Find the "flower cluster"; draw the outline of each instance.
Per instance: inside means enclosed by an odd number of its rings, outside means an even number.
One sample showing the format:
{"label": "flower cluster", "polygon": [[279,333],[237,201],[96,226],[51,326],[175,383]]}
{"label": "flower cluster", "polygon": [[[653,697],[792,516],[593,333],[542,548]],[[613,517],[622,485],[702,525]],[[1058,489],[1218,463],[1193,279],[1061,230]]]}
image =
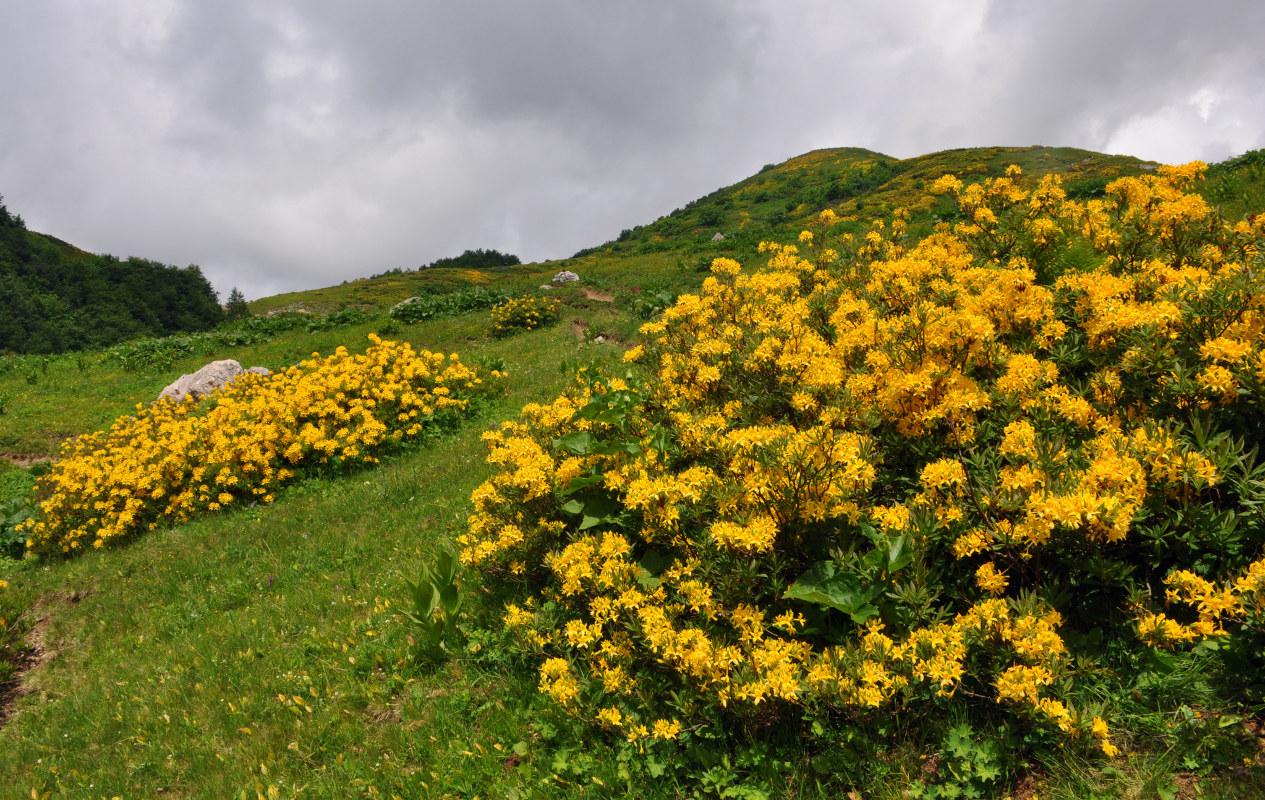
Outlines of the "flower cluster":
{"label": "flower cluster", "polygon": [[198,403],[192,399],[177,403],[165,398],[116,421],[110,430],[83,436],[64,444],[52,469],[39,480],[39,515],[25,524],[31,551],[48,555],[72,555],[87,546],[102,547],[122,537],[239,503],[273,501],[277,488],[295,476],[297,471],[312,464],[374,462],[384,447],[419,436],[429,426],[459,417],[469,410],[471,400],[496,388],[502,375],[494,371],[486,380],[456,357],[421,351],[371,335],[372,346],[358,356],[341,347],[331,356],[313,358],[270,376],[246,375]]}
{"label": "flower cluster", "polygon": [[[1105,721],[1081,715],[1059,690],[1069,679],[1070,653],[1060,630],[1118,624],[1135,581],[1159,577],[1191,552],[1159,540],[1137,544],[1139,522],[1160,530],[1196,505],[1214,503],[1228,462],[1187,414],[1202,409],[1212,427],[1259,437],[1265,370],[1265,218],[1225,226],[1188,188],[1199,164],[1113,182],[1104,200],[1069,201],[1054,175],[1027,189],[1018,170],[970,186],[949,175],[932,189],[956,197],[962,220],[913,238],[907,214],[875,222],[864,235],[829,242],[830,212],[797,245],[767,244],[768,268],[747,275],[733,259],[717,258],[700,294],[684,296],[641,331],[647,340],[626,355],[649,376],[640,384],[585,372],[573,389],[486,436],[496,473],[477,491],[461,558],[491,576],[520,583],[526,596],[507,608],[506,623],[543,656],[541,689],[571,713],[636,740],[707,724],[712,715],[811,706],[859,716],[898,702],[946,702],[967,685],[1039,724],[1093,739],[1106,755],[1116,754]],[[1173,598],[1197,603],[1209,626],[1235,611],[1224,593],[1177,574]],[[1067,585],[1096,585],[1099,594],[1068,598]]]}
{"label": "flower cluster", "polygon": [[1199,576],[1188,570],[1177,570],[1168,576],[1166,598],[1169,602],[1186,604],[1192,606],[1198,618],[1187,625],[1160,613],[1145,613],[1138,619],[1138,632],[1142,639],[1161,648],[1228,634],[1225,624],[1229,621],[1254,623],[1258,628],[1265,619],[1265,558],[1251,563],[1242,574],[1220,585]]}
{"label": "flower cluster", "polygon": [[491,332],[494,337],[501,338],[520,331],[529,330],[556,323],[559,319],[560,303],[556,300],[545,298],[523,297],[509,300],[494,307],[491,312]]}

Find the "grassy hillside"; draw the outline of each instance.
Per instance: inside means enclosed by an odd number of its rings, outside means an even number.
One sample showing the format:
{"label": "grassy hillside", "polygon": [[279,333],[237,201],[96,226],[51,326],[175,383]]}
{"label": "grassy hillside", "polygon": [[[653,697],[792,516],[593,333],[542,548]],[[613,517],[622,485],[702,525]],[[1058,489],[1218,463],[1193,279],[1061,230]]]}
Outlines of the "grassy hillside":
{"label": "grassy hillside", "polygon": [[[0,797],[751,797],[897,797],[912,796],[1119,797],[1265,797],[1260,700],[1230,701],[1221,692],[1216,644],[1173,653],[1130,650],[1127,658],[1152,658],[1135,683],[1101,677],[1120,664],[1086,656],[1069,674],[1104,695],[1083,701],[1108,716],[1124,755],[1112,761],[1079,744],[1025,728],[1007,713],[983,710],[972,683],[941,714],[912,703],[895,715],[873,714],[848,723],[828,710],[790,725],[769,703],[740,724],[717,728],[673,750],[648,742],[643,750],[564,712],[539,689],[538,660],[515,649],[500,623],[505,586],[463,573],[462,632],[443,659],[418,658],[422,629],[403,615],[414,608],[407,583],[468,530],[472,492],[497,470],[485,462],[482,434],[516,418],[525,404],[552,401],[585,365],[645,377],[654,368],[625,366],[624,352],[648,341],[637,329],[681,293],[699,289],[715,256],[734,257],[751,273],[770,258],[755,251],[761,238],[790,243],[823,207],[840,215],[831,237],[860,232],[898,206],[911,207],[910,231],[962,219],[957,206],[924,193],[946,171],[969,181],[998,176],[1018,162],[1031,180],[1057,170],[1073,198],[1098,198],[1112,177],[1154,173],[1138,160],[1055,148],[991,148],[950,151],[901,161],[860,149],[818,150],[775,166],[570,259],[485,270],[423,270],[254,301],[254,314],[301,309],[318,316],[351,307],[367,314],[319,320],[245,344],[207,338],[163,358],[123,360],[118,351],[0,360],[0,468],[0,487],[28,487],[30,470],[68,438],[99,429],[153,398],[173,378],[217,357],[280,369],[341,346],[360,352],[372,332],[425,349],[505,365],[508,390],[461,427],[436,432],[368,467],[316,469],[269,504],[239,506],[68,561],[0,559],[0,775]],[[494,339],[486,310],[401,325],[382,312],[409,295],[482,285],[559,300],[558,325]],[[1265,207],[1259,152],[1214,167],[1199,188],[1229,219]],[[540,291],[560,268],[579,272],[582,284]],[[1093,258],[1077,251],[1059,268],[1093,267]],[[1094,565],[1109,581],[1118,564],[1110,553]],[[854,736],[817,747],[817,739]],[[759,412],[763,398],[742,401]]]}
{"label": "grassy hillside", "polygon": [[[627,292],[683,281],[681,272],[704,271],[712,258],[721,254],[742,259],[755,254],[760,239],[793,237],[819,212],[829,207],[859,230],[865,220],[903,207],[911,210],[914,225],[929,226],[948,210],[927,200],[925,190],[940,176],[950,172],[970,181],[1000,175],[1013,163],[1034,179],[1051,172],[1064,174],[1068,193],[1075,198],[1100,196],[1110,179],[1152,171],[1156,165],[1125,156],[1110,156],[1072,148],[994,148],[952,150],[901,160],[860,148],[823,149],[763,167],[757,174],[698,199],[654,221],[624,230],[617,239],[578,252],[570,258],[489,270],[426,269],[381,277],[351,280],[339,286],[283,294],[254,301],[249,305],[253,314],[300,309],[323,314],[346,306],[380,311],[414,294],[473,286],[498,286],[529,292],[564,268],[577,272],[597,285]],[[726,239],[711,241],[718,232]]]}

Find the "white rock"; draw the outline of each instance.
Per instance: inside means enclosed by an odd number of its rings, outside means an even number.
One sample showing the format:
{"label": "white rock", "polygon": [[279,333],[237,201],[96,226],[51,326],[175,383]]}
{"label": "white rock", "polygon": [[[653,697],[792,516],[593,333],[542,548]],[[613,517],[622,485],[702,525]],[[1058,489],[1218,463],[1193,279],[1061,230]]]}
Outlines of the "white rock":
{"label": "white rock", "polygon": [[198,399],[228,385],[245,373],[250,373],[265,376],[271,374],[267,368],[256,366],[244,371],[237,360],[227,359],[207,364],[195,373],[183,375],[165,388],[159,395],[160,399],[165,397],[175,402],[181,402],[187,397]]}
{"label": "white rock", "polygon": [[574,272],[568,271],[563,271],[558,273],[553,277],[552,282],[553,284],[575,282],[580,280],[580,276]]}

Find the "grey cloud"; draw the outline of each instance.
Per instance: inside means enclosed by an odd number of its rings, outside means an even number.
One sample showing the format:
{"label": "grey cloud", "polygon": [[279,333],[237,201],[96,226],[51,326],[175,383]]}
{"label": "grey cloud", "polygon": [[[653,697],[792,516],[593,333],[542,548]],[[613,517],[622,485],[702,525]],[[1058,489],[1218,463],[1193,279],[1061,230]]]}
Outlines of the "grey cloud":
{"label": "grey cloud", "polygon": [[1146,158],[1218,158],[1265,144],[1265,61],[1256,32],[1265,28],[1265,7],[1255,2],[1069,2],[1050,4],[917,0],[876,4],[831,0],[592,3],[579,0],[423,2],[117,0],[91,4],[49,0],[18,5],[0,23],[0,102],[0,194],[35,227],[93,250],[201,265],[222,293],[237,284],[251,297],[339,282],[395,266],[413,266],[472,247],[496,247],[532,259],[566,256],[775,162],[816,147],[859,145],[902,157],[958,146],[1037,143],[1128,149]]}

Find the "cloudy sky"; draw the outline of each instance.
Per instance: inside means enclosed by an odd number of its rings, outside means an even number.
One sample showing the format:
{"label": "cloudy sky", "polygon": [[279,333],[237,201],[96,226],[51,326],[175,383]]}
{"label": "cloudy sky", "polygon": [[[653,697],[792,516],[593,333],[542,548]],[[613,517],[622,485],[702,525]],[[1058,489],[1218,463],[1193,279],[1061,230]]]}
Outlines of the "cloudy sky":
{"label": "cloudy sky", "polygon": [[332,284],[477,248],[494,248],[533,261],[567,256],[777,162],[818,147],[863,146],[900,158],[956,147],[1041,144],[1079,147],[1169,162],[1213,161],[1265,146],[1265,3],[1159,0],[1049,2],[776,0],[532,0],[15,0],[0,19],[0,195],[31,227],[89,250],[201,266],[223,298],[236,285],[250,298]]}

